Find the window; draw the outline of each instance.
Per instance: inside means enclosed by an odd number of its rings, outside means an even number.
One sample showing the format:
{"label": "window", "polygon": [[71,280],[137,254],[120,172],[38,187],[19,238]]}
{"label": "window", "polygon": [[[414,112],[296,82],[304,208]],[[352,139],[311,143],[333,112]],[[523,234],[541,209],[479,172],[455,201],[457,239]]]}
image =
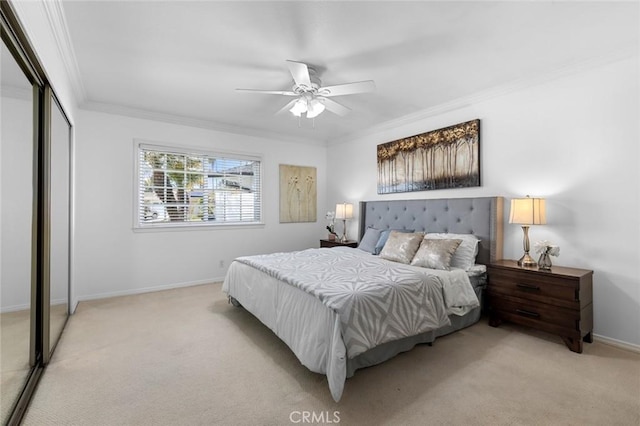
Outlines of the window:
{"label": "window", "polygon": [[261,222],[261,158],[231,154],[209,153],[144,144],[138,144],[136,228],[145,228],[231,224],[256,224]]}

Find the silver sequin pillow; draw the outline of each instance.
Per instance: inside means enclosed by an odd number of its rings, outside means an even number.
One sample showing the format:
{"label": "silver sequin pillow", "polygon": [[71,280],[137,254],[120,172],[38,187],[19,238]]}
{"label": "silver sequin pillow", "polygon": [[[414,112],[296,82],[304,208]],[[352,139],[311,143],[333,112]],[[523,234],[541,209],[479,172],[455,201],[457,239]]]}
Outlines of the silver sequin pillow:
{"label": "silver sequin pillow", "polygon": [[425,238],[422,241],[418,250],[412,260],[410,265],[433,269],[449,270],[452,257],[458,247],[463,241],[459,239],[429,239]]}
{"label": "silver sequin pillow", "polygon": [[380,254],[380,257],[388,260],[406,264],[410,263],[419,247],[424,235],[423,233],[406,233],[395,231],[391,231],[387,240]]}
{"label": "silver sequin pillow", "polygon": [[475,264],[479,248],[479,243],[480,241],[475,235],[469,234],[437,233],[427,233],[424,239],[460,239],[462,242],[452,257],[450,267],[461,268],[465,270],[470,270]]}

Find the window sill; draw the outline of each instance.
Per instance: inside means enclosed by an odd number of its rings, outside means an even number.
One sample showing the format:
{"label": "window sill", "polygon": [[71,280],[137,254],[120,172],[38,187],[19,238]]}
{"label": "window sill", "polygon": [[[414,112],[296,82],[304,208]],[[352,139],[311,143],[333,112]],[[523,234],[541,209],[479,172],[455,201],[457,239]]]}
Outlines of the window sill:
{"label": "window sill", "polygon": [[212,224],[208,223],[196,224],[184,224],[180,225],[176,224],[162,224],[146,226],[135,226],[132,228],[135,233],[139,232],[143,233],[150,232],[164,232],[187,231],[206,231],[221,230],[236,229],[234,230],[243,229],[255,229],[264,228],[265,224],[263,222],[257,223],[251,222],[253,223],[224,223]]}

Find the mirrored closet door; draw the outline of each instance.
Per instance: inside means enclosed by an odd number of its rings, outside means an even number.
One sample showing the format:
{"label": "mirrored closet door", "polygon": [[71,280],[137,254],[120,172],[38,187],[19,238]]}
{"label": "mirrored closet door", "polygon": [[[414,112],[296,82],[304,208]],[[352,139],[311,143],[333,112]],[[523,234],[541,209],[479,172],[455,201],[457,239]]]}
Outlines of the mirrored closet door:
{"label": "mirrored closet door", "polygon": [[3,41],[1,53],[0,120],[0,185],[1,195],[0,298],[0,396],[2,425],[7,422],[13,406],[26,384],[35,362],[35,312],[32,308],[33,286],[37,277],[35,269],[36,245],[34,230],[36,226],[37,204],[37,182],[34,173],[36,154],[34,127],[34,90],[33,86]]}

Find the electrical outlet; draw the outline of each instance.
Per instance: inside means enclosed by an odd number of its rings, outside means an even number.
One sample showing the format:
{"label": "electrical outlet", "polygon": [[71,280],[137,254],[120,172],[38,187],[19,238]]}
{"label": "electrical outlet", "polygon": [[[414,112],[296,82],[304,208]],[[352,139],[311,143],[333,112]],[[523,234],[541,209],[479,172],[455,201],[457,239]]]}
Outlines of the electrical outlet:
{"label": "electrical outlet", "polygon": [[224,268],[225,263],[224,260],[220,260],[219,263],[219,268]]}

